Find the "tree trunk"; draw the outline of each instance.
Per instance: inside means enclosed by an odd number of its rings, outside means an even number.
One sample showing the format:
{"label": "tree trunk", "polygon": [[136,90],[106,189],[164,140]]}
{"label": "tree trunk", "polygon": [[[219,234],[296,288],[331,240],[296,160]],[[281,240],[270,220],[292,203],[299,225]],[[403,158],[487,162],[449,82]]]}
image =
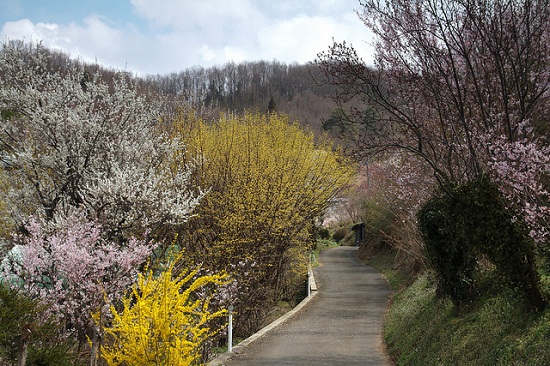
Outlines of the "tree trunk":
{"label": "tree trunk", "polygon": [[103,300],[99,309],[99,329],[93,324],[91,324],[90,329],[92,345],[91,344],[90,361],[90,366],[97,366],[99,357],[100,358],[102,334],[103,330],[102,325],[103,317],[102,310],[103,304]]}
{"label": "tree trunk", "polygon": [[91,340],[92,342],[90,356],[90,366],[97,366],[98,355],[99,351],[99,338],[97,333],[94,328],[93,330],[92,328],[92,336]]}
{"label": "tree trunk", "polygon": [[19,345],[17,362],[17,366],[25,366],[26,363],[28,344],[31,332],[28,328],[24,330],[22,335],[20,339]]}

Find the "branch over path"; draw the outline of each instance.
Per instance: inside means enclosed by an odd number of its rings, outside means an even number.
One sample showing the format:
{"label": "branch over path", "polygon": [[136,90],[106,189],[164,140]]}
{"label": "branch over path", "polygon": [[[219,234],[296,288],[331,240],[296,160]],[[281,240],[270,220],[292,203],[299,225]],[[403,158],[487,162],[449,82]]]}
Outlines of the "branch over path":
{"label": "branch over path", "polygon": [[392,365],[384,350],[382,339],[382,327],[388,299],[391,292],[385,280],[376,270],[361,263],[354,258],[356,247],[338,247],[321,253],[321,265],[316,271],[316,279],[319,284],[319,294],[298,314],[285,323],[252,344],[230,360],[227,365],[243,366],[250,365],[350,365],[364,366],[373,365]]}

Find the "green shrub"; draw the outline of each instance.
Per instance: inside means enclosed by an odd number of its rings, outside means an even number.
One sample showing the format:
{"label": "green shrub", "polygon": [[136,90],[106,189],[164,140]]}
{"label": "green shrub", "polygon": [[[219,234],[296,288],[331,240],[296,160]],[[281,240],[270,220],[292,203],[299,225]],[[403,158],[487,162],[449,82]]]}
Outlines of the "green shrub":
{"label": "green shrub", "polygon": [[13,361],[17,360],[19,343],[22,336],[22,333],[26,331],[26,325],[35,322],[35,313],[36,301],[31,300],[24,296],[14,289],[9,288],[6,284],[0,282],[0,359],[4,359]]}
{"label": "green shrub", "polygon": [[460,186],[450,187],[432,197],[421,209],[418,215],[419,227],[425,242],[426,256],[435,272],[438,282],[438,289],[445,295],[449,296],[457,306],[470,299],[475,289],[475,271],[478,258],[486,258],[494,265],[503,284],[522,292],[533,309],[542,310],[545,305],[539,289],[539,280],[535,265],[534,254],[535,247],[521,218],[514,217],[506,205],[497,187],[486,178],[481,178]]}
{"label": "green shrub", "polygon": [[487,179],[480,179],[460,187],[456,191],[456,199],[458,203],[456,209],[457,216],[461,219],[457,224],[463,225],[462,230],[464,238],[469,241],[468,245],[481,255],[485,255],[495,266],[505,285],[521,291],[533,308],[540,310],[544,307],[544,302],[539,289],[539,279],[535,263],[535,246],[522,219],[514,216],[507,207],[497,187]]}
{"label": "green shrub", "polygon": [[26,365],[61,366],[74,364],[73,356],[69,350],[71,346],[56,337],[58,330],[56,324],[40,319],[40,306],[36,300],[32,300],[17,290],[11,288],[4,283],[0,282],[0,364],[5,365],[16,365],[20,344],[23,334],[27,334],[27,356]]}
{"label": "green shrub", "polygon": [[448,296],[457,307],[470,299],[473,294],[474,274],[476,259],[470,248],[466,244],[462,236],[457,233],[456,219],[452,207],[452,201],[448,195],[442,194],[433,197],[422,207],[418,214],[419,227],[423,237],[426,257],[430,266],[434,270],[437,282],[437,295],[442,296]]}
{"label": "green shrub", "polygon": [[323,227],[318,229],[316,235],[317,233],[318,238],[324,240],[330,239],[330,234],[328,229]]}
{"label": "green shrub", "polygon": [[45,342],[44,344],[39,347],[34,347],[30,348],[27,360],[27,365],[40,366],[67,366],[84,365],[84,362],[75,361],[69,350],[68,346],[59,343],[49,344]]}
{"label": "green shrub", "polygon": [[339,227],[332,235],[332,239],[337,242],[339,243],[345,238],[349,235],[350,231],[347,227]]}

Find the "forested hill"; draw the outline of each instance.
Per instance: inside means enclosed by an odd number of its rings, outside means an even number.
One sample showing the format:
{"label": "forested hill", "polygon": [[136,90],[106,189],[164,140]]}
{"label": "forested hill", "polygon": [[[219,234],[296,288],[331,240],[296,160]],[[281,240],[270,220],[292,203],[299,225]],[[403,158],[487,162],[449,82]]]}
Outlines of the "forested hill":
{"label": "forested hill", "polygon": [[[331,87],[319,84],[321,72],[318,66],[313,64],[293,64],[289,65],[275,61],[258,61],[254,62],[232,63],[207,68],[195,67],[166,75],[135,76],[126,72],[122,72],[135,81],[140,91],[154,96],[161,95],[173,106],[187,105],[203,114],[217,117],[219,111],[239,113],[247,109],[256,110],[260,112],[275,111],[286,114],[317,132],[323,131],[322,121],[328,119],[336,107],[335,103],[330,99]],[[80,61],[72,59],[66,54],[51,50],[46,50],[48,54],[48,67],[53,71],[63,70]],[[86,64],[82,82],[86,82],[101,74],[102,79],[113,80],[120,71],[106,68],[96,64]],[[25,49],[27,45],[20,43],[17,47]]]}
{"label": "forested hill", "polygon": [[224,111],[241,112],[246,109],[258,110],[262,112],[270,110],[276,110],[296,118],[316,131],[322,130],[322,120],[329,117],[336,105],[329,99],[331,87],[319,85],[320,73],[318,66],[311,64],[302,65],[296,64],[289,65],[275,61],[270,62],[262,61],[257,62],[229,63],[222,66],[216,66],[208,68],[196,67],[167,75],[146,76],[141,80],[147,85],[148,89],[166,96],[170,96],[196,107],[214,111],[220,110]]}

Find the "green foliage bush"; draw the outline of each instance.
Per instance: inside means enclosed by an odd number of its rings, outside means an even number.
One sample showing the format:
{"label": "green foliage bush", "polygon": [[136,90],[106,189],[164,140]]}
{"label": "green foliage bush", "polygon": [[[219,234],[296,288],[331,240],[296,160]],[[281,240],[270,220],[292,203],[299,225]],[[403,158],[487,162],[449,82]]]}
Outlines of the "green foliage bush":
{"label": "green foliage bush", "polygon": [[426,257],[435,273],[438,287],[437,291],[439,296],[449,296],[455,305],[459,306],[471,298],[473,290],[473,276],[476,264],[475,256],[465,242],[463,237],[456,232],[458,228],[454,225],[457,218],[453,217],[452,200],[448,195],[441,194],[433,197],[420,209],[418,216],[420,230],[424,240]]}
{"label": "green foliage bush", "polygon": [[534,244],[520,218],[514,216],[506,206],[497,187],[488,178],[480,178],[459,186],[451,187],[433,196],[421,209],[418,214],[419,226],[425,242],[426,255],[436,274],[440,291],[451,298],[454,304],[459,305],[470,299],[476,290],[475,273],[479,258],[487,258],[496,268],[497,276],[503,284],[521,291],[525,296],[532,308],[540,311],[545,305],[539,289],[539,280],[535,265]]}
{"label": "green foliage bush", "polygon": [[332,239],[335,241],[339,243],[345,238],[349,235],[350,231],[351,230],[344,226],[339,228],[332,234]]}
{"label": "green foliage bush", "polygon": [[322,228],[318,228],[316,233],[318,238],[323,240],[327,240],[330,239],[330,233],[328,229],[324,227],[320,227]]}
{"label": "green foliage bush", "polygon": [[30,348],[26,364],[36,366],[73,366],[84,365],[85,363],[78,360],[74,360],[74,356],[71,356],[68,345],[58,344],[51,344],[45,343],[39,347]]}
{"label": "green foliage bush", "polygon": [[36,302],[22,296],[15,290],[10,288],[5,284],[0,282],[0,360],[2,359],[14,361],[17,360],[17,353],[22,332],[26,324],[33,322],[33,313],[35,312]]}
{"label": "green foliage bush", "polygon": [[16,365],[21,340],[26,334],[28,344],[26,365],[62,366],[74,364],[68,346],[59,342],[53,335],[58,331],[54,323],[40,321],[39,316],[40,308],[36,300],[32,300],[17,290],[10,288],[7,284],[0,282],[0,365]]}

